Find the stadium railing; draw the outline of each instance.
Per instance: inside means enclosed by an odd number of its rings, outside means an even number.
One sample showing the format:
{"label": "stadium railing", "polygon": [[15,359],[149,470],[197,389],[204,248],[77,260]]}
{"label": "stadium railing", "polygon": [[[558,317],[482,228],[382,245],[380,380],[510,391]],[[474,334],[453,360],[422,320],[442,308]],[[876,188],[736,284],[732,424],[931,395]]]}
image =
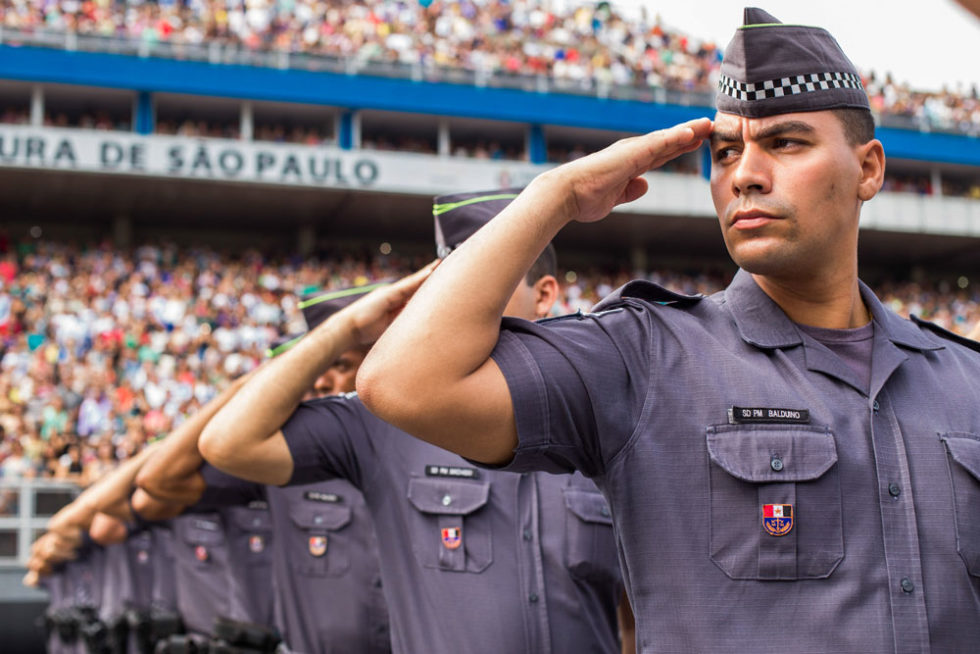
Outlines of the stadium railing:
{"label": "stadium railing", "polygon": [[80,489],[74,482],[64,481],[31,479],[9,480],[0,479],[0,569],[25,566],[29,558],[31,545],[44,530],[48,519],[77,495]]}
{"label": "stadium railing", "polygon": [[414,63],[382,62],[355,57],[282,51],[267,51],[244,48],[236,44],[214,41],[204,44],[189,44],[73,33],[57,30],[22,30],[0,27],[0,44],[41,47],[86,52],[98,52],[143,57],[153,57],[231,65],[240,65],[353,75],[367,75],[521,90],[542,93],[557,93],[690,106],[712,106],[714,93],[661,87],[615,85],[594,79],[570,80],[541,75],[512,74]]}

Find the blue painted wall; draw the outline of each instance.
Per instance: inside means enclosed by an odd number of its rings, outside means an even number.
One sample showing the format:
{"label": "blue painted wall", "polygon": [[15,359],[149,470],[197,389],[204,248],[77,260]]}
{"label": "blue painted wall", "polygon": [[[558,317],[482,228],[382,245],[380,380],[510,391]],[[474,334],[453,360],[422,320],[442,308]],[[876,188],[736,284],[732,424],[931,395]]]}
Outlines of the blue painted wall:
{"label": "blue painted wall", "polygon": [[[680,106],[587,97],[386,78],[170,60],[119,55],[0,45],[0,78],[127,89],[139,92],[164,92],[336,106],[349,109],[370,109],[489,119],[544,125],[558,125],[637,132],[654,130],[697,117],[713,115],[713,108]],[[980,166],[980,140],[970,137],[881,128],[878,133],[890,157]]]}

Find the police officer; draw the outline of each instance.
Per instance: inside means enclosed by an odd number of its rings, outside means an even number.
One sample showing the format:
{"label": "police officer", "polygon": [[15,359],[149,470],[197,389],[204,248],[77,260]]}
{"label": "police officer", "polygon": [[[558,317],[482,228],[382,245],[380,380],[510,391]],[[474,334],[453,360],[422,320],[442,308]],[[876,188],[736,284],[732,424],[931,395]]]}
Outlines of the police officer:
{"label": "police officer", "polygon": [[33,545],[24,584],[29,585],[43,585],[51,590],[51,605],[48,612],[48,622],[56,633],[56,638],[48,641],[56,649],[63,646],[71,650],[103,651],[110,646],[106,626],[98,616],[103,596],[106,561],[104,549],[91,539],[89,529],[100,512],[123,519],[130,517],[126,499],[138,469],[156,447],[152,445],[143,452],[122,464],[86,489],[48,521],[47,530]]}
{"label": "police officer", "polygon": [[117,653],[149,651],[146,634],[142,639],[138,623],[130,627],[130,612],[148,612],[150,605],[150,593],[153,581],[149,532],[100,512],[95,516],[89,531],[91,538],[104,548],[101,601],[98,614],[103,628],[101,639],[109,652]]}
{"label": "police officer", "polygon": [[[152,496],[173,498],[172,489],[189,486],[197,489],[195,493],[176,496],[181,502],[221,509],[228,516],[259,503],[265,506],[271,534],[254,531],[254,519],[232,518],[247,537],[249,552],[265,552],[272,560],[273,583],[255,594],[274,600],[275,622],[289,650],[300,652],[359,652],[365,654],[381,654],[390,651],[387,614],[378,566],[374,530],[361,494],[343,479],[285,488],[269,487],[226,475],[202,463],[197,447],[199,428],[238,389],[238,383],[191,420],[189,428],[174,436],[141,472],[137,483]],[[313,295],[304,301],[304,317],[311,328],[334,312],[375,287],[371,286]],[[324,394],[353,390],[352,366],[356,367],[364,353],[352,352],[334,362],[313,384],[317,393]],[[298,337],[287,338],[271,352],[285,351]],[[274,542],[267,537],[275,532]]]}
{"label": "police officer", "polygon": [[[250,379],[205,428],[200,445],[205,458],[232,474],[272,484],[298,484],[326,478],[344,478],[361,490],[377,526],[382,575],[392,621],[392,645],[395,652],[620,652],[616,611],[622,589],[610,514],[596,488],[582,476],[522,475],[476,470],[470,463],[453,454],[417,441],[369,414],[353,394],[299,404],[306,389],[327,365],[341,354],[370,344],[429,274],[431,266],[340,311]],[[557,295],[553,254],[543,262],[544,272],[532,275],[514,292],[513,310],[529,317],[547,315]],[[439,221],[443,231],[465,233],[471,223],[481,225],[514,195],[507,192],[458,199],[458,213],[445,212]],[[459,230],[446,227],[456,219]]]}
{"label": "police officer", "polygon": [[[947,652],[972,650],[980,638],[980,533],[974,525],[980,502],[980,359],[975,344],[921,321],[900,319],[856,277],[859,210],[881,187],[885,161],[859,77],[830,34],[819,28],[783,24],[762,10],[749,9],[722,62],[717,115],[632,139],[539,176],[509,208],[445,262],[372,350],[357,381],[363,401],[380,416],[468,457],[513,469],[581,470],[593,477],[611,503],[643,651],[804,651]],[[709,298],[682,296],[645,282],[629,283],[589,314],[544,325],[499,320],[507,294],[547,241],[570,220],[595,221],[647,190],[641,174],[708,139],[712,157],[711,191],[727,247],[740,269],[728,289]]]}

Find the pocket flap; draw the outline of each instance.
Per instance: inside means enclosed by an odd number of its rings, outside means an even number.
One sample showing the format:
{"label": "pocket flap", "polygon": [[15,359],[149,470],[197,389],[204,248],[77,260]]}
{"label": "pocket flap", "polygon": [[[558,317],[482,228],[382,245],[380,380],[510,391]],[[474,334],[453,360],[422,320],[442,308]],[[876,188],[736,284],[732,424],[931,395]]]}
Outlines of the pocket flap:
{"label": "pocket flap", "polygon": [[601,524],[612,525],[611,512],[605,499],[600,493],[571,489],[566,489],[564,493],[566,507],[582,521]]}
{"label": "pocket flap", "polygon": [[272,530],[270,514],[268,510],[255,509],[244,507],[231,507],[228,511],[231,521],[236,527],[242,531],[261,532],[271,532]]}
{"label": "pocket flap", "polygon": [[489,482],[464,482],[455,480],[436,478],[431,479],[414,477],[409,480],[408,499],[416,509],[424,513],[448,515],[466,515],[484,506],[488,501]]}
{"label": "pocket flap", "polygon": [[959,432],[950,432],[941,436],[952,459],[964,468],[975,478],[980,482],[980,436],[974,434]]}
{"label": "pocket flap", "polygon": [[305,530],[323,530],[336,531],[346,526],[351,520],[351,509],[348,505],[306,502],[289,506],[289,515],[293,522],[299,527]]}
{"label": "pocket flap", "polygon": [[832,434],[824,428],[794,428],[762,426],[747,427],[731,425],[709,427],[707,431],[707,445],[710,458],[734,477],[749,482],[799,482],[817,479],[831,468],[837,461],[836,445]]}
{"label": "pocket flap", "polygon": [[189,517],[183,522],[181,531],[183,539],[186,543],[193,545],[218,545],[224,543],[225,539],[223,526],[220,520],[216,519],[199,517]]}

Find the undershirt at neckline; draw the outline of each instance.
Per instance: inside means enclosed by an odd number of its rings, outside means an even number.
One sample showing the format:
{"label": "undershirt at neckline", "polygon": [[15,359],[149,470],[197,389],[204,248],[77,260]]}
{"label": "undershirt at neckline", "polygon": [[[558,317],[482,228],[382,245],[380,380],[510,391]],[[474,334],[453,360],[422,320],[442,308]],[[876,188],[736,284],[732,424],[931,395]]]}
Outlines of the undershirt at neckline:
{"label": "undershirt at neckline", "polygon": [[873,346],[874,322],[870,320],[868,324],[857,328],[831,329],[798,324],[799,330],[822,344],[833,352],[850,368],[857,373],[859,378],[863,383],[864,392],[869,392],[871,380],[871,358]]}

